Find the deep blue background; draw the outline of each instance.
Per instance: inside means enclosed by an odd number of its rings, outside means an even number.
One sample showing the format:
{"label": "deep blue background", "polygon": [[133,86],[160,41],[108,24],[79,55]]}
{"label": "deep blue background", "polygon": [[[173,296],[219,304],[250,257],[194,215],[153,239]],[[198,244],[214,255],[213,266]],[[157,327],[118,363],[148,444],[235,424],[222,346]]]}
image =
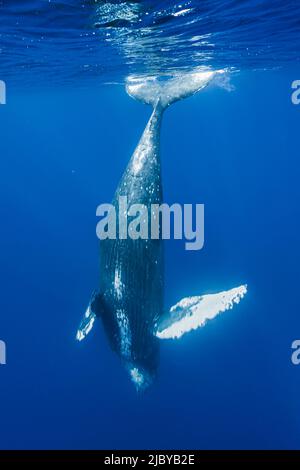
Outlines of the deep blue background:
{"label": "deep blue background", "polygon": [[0,253],[1,279],[0,314],[0,338],[7,342],[7,366],[0,366],[0,448],[299,448],[300,436],[300,368],[291,364],[291,342],[300,338],[299,302],[299,198],[300,194],[299,131],[300,108],[291,104],[291,82],[299,77],[299,69],[244,73],[234,77],[235,92],[212,88],[174,106],[166,112],[162,132],[162,152],[165,202],[204,203],[206,208],[205,247],[201,252],[185,252],[183,242],[166,243],[166,307],[185,296],[226,289],[248,282],[249,293],[239,306],[213,321],[200,331],[193,332],[179,340],[162,342],[159,381],[144,395],[138,395],[118,360],[108,347],[100,322],[82,345],[75,342],[75,333],[92,291],[98,284],[98,243],[95,233],[97,204],[111,201],[115,188],[150,114],[150,109],[130,99],[121,86],[103,86],[86,89],[65,87],[48,90],[19,90],[8,87],[8,105],[0,107],[1,138],[0,181],[1,212]]}

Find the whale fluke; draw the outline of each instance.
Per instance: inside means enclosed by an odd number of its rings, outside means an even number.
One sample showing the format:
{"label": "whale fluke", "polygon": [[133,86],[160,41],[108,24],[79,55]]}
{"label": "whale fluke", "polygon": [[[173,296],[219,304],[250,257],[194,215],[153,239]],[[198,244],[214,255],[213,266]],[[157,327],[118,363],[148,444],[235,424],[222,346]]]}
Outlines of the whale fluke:
{"label": "whale fluke", "polygon": [[198,92],[209,84],[216,74],[223,73],[223,71],[200,71],[174,75],[173,77],[165,79],[154,77],[144,79],[140,78],[130,78],[127,80],[126,89],[127,93],[132,97],[146,104],[150,104],[154,107],[159,102],[163,108],[164,108],[177,101],[190,96]]}
{"label": "whale fluke", "polygon": [[[99,291],[94,291],[77,333],[77,340],[82,341],[90,333],[96,318],[100,318],[112,349],[119,357],[138,391],[144,391],[156,379],[159,363],[159,339],[179,338],[186,333],[201,326],[222,312],[229,309],[245,295],[248,287],[242,286],[219,293],[185,298],[172,307],[168,313],[164,314],[164,250],[162,237],[122,237],[119,230],[117,236],[100,239],[100,275]],[[149,210],[155,205],[160,207],[163,203],[160,150],[160,132],[163,112],[170,104],[194,94],[206,87],[215,77],[225,71],[202,71],[198,69],[190,72],[161,77],[129,78],[126,86],[127,92],[131,97],[153,106],[153,111],[141,138],[122,176],[112,201],[115,214],[128,215],[128,210],[122,206],[122,199],[126,198],[126,207],[132,207],[141,204]],[[116,227],[121,225],[119,216]]]}
{"label": "whale fluke", "polygon": [[226,310],[230,309],[242,299],[247,292],[247,285],[242,285],[236,288],[218,293],[185,298],[172,307],[168,313],[162,316],[157,328],[156,336],[161,339],[179,338],[186,333],[197,328],[204,326],[207,322]]}

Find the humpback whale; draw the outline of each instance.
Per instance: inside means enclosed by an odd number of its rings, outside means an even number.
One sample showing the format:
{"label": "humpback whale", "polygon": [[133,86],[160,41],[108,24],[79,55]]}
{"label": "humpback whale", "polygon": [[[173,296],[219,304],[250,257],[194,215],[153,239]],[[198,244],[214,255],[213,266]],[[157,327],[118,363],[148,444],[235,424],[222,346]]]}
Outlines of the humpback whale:
{"label": "humpback whale", "polygon": [[[168,311],[164,310],[164,260],[162,239],[136,239],[119,237],[115,239],[100,240],[100,286],[92,295],[86,311],[77,332],[77,340],[82,341],[91,330],[97,317],[100,318],[112,348],[119,356],[138,390],[144,390],[152,383],[157,374],[159,359],[159,340],[171,338],[179,338],[184,334],[203,325],[218,314],[233,307],[246,294],[247,286],[243,285],[220,293],[189,297],[181,300]],[[169,77],[166,81],[155,78],[128,81],[126,88],[130,96],[152,106],[153,110],[150,119],[122,177],[112,202],[113,207],[118,211],[119,199],[123,196],[128,197],[128,205],[143,204],[149,207],[154,204],[162,204],[162,189],[160,151],[160,130],[163,113],[172,103],[192,95],[207,86],[218,72],[204,71]]]}

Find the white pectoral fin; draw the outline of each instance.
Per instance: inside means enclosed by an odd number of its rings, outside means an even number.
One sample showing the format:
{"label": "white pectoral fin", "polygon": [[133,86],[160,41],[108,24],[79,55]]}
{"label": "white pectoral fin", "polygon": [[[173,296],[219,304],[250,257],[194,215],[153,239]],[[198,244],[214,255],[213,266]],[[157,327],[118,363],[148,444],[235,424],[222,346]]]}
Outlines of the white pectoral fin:
{"label": "white pectoral fin", "polygon": [[82,341],[88,334],[91,330],[93,326],[96,316],[92,311],[90,305],[89,305],[81,322],[77,331],[76,338],[78,341]]}
{"label": "white pectoral fin", "polygon": [[81,341],[86,338],[86,337],[92,329],[96,318],[97,318],[97,311],[96,313],[98,299],[102,297],[95,291],[93,293],[89,304],[83,318],[80,323],[79,328],[76,335],[76,340]]}
{"label": "white pectoral fin", "polygon": [[243,285],[233,289],[214,294],[185,298],[172,307],[168,313],[161,318],[156,332],[156,336],[161,339],[179,338],[186,333],[196,329],[205,325],[207,321],[211,320],[219,314],[227,310],[232,308],[234,304],[238,304],[247,292],[247,286]]}

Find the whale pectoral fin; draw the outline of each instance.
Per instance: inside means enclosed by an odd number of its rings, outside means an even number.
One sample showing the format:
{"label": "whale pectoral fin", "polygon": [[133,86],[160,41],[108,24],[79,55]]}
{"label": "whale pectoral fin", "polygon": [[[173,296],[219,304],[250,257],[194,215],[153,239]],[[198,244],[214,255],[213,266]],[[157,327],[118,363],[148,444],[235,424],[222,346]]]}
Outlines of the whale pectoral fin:
{"label": "whale pectoral fin", "polygon": [[126,88],[128,94],[132,97],[145,103],[155,106],[159,101],[163,109],[175,102],[188,97],[196,93],[206,87],[213,79],[217,74],[224,73],[224,70],[212,71],[198,71],[194,72],[177,74],[167,80],[161,80],[152,77],[147,79],[127,79]]}
{"label": "whale pectoral fin", "polygon": [[102,295],[95,291],[94,291],[91,297],[89,304],[82,320],[81,321],[79,328],[76,335],[76,339],[81,342],[89,333],[93,327],[96,317],[100,315],[100,311],[99,307],[101,300]]}
{"label": "whale pectoral fin", "polygon": [[156,331],[156,336],[161,339],[179,338],[185,333],[203,326],[210,320],[217,316],[218,314],[230,309],[242,299],[247,292],[247,286],[243,285],[236,288],[218,293],[205,295],[196,297],[191,297],[185,298],[171,308],[169,312],[161,318]]}

